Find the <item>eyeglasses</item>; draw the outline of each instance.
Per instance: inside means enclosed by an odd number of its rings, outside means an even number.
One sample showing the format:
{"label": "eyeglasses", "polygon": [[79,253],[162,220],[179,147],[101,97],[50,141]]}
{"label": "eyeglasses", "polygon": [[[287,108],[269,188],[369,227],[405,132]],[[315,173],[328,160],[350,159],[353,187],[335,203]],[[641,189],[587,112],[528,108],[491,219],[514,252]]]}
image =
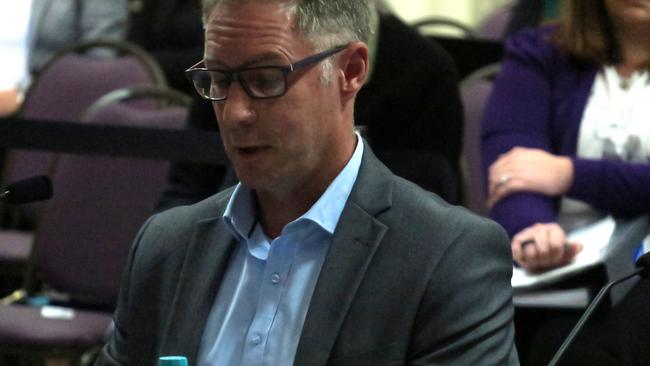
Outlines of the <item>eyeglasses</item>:
{"label": "eyeglasses", "polygon": [[279,97],[285,94],[288,89],[287,77],[290,73],[299,69],[319,62],[345,49],[348,45],[341,45],[310,56],[288,65],[278,66],[263,66],[244,68],[233,70],[210,69],[199,67],[204,61],[198,63],[186,70],[186,75],[200,96],[205,99],[213,101],[222,101],[227,99],[230,86],[233,81],[238,81],[248,96],[255,99],[266,99]]}

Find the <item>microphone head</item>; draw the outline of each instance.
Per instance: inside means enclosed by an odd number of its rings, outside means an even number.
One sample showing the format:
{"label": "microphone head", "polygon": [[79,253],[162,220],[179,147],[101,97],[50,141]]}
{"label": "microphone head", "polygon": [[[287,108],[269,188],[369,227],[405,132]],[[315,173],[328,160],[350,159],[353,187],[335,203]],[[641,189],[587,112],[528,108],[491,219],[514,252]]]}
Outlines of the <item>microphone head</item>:
{"label": "microphone head", "polygon": [[46,200],[52,197],[53,192],[51,180],[47,177],[41,175],[19,181],[11,184],[6,187],[1,199],[10,204],[22,204]]}
{"label": "microphone head", "polygon": [[650,252],[648,252],[639,257],[636,262],[635,266],[638,268],[642,268],[644,270],[643,271],[639,273],[641,277],[647,278],[650,274]]}

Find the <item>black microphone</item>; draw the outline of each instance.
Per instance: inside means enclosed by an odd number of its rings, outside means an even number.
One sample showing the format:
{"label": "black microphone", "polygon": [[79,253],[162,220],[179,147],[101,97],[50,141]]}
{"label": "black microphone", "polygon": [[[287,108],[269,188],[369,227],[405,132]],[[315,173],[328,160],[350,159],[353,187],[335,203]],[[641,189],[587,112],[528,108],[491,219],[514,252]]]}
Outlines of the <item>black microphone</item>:
{"label": "black microphone", "polygon": [[637,269],[631,273],[623,277],[608,283],[601,289],[579,320],[553,357],[548,366],[553,366],[557,365],[578,334],[584,326],[598,306],[609,292],[612,287],[636,275],[639,275],[644,278],[650,277],[650,251],[638,258],[635,265]]}
{"label": "black microphone", "polygon": [[7,186],[2,194],[0,194],[0,200],[10,204],[22,204],[46,200],[52,197],[52,184],[50,179],[46,176],[40,175],[15,182]]}

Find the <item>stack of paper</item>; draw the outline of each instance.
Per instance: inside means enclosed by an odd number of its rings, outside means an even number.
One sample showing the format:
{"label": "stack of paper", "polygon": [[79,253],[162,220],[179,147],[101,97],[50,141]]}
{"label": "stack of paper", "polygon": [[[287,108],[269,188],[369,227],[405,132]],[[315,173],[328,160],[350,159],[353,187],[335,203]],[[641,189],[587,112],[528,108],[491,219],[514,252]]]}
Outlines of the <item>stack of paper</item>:
{"label": "stack of paper", "polygon": [[578,242],[583,244],[583,249],[574,259],[570,264],[559,268],[544,272],[535,274],[531,274],[518,267],[514,267],[511,283],[515,291],[522,290],[535,286],[552,283],[576,273],[582,272],[597,265],[603,261],[606,248],[613,233],[616,226],[616,222],[610,215],[599,221],[573,231],[568,236],[568,240]]}

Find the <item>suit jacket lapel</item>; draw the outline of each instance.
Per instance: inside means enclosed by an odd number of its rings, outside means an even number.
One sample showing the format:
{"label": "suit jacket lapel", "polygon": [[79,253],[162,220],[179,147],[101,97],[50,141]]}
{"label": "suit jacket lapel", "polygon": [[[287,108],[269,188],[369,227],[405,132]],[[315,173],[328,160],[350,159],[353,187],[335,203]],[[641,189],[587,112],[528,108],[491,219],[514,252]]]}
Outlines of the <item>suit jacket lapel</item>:
{"label": "suit jacket lapel", "polygon": [[364,277],[366,271],[380,242],[388,228],[375,217],[391,206],[392,190],[392,183],[385,175],[391,173],[380,163],[366,144],[359,174],[347,203],[342,213],[312,297],[294,362],[295,365],[325,365],[328,359],[346,315],[355,297],[356,292]]}
{"label": "suit jacket lapel", "polygon": [[190,364],[196,364],[196,358],[205,325],[230,257],[236,245],[235,241],[220,216],[204,220],[198,223],[187,252],[181,271],[178,284],[173,297],[172,307],[163,334],[160,352],[167,355],[183,355],[187,357]]}

